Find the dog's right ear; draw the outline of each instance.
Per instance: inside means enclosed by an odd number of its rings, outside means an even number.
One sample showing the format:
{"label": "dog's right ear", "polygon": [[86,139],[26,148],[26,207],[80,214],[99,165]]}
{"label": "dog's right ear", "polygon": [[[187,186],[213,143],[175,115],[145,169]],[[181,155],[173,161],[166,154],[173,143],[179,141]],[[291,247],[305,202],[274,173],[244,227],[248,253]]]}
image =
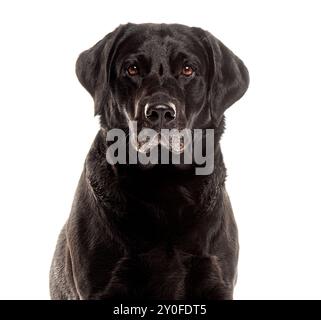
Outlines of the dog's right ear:
{"label": "dog's right ear", "polygon": [[76,74],[80,82],[89,93],[90,93],[94,100],[95,110],[95,115],[100,114],[102,112],[104,105],[108,103],[110,93],[109,86],[109,78],[110,68],[113,58],[113,54],[116,48],[115,44],[119,34],[123,26],[119,26],[117,29],[107,35],[91,48],[81,53],[78,58],[76,64]]}

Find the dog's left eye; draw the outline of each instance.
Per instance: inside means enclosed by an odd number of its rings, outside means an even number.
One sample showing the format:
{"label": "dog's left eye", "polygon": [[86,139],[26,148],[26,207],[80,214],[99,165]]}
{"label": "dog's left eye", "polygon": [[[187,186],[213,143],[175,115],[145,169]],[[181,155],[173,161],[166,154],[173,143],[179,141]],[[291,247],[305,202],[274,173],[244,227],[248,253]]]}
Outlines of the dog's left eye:
{"label": "dog's left eye", "polygon": [[181,72],[184,76],[188,77],[192,75],[193,75],[194,71],[194,70],[191,66],[187,65],[184,65],[181,71]]}
{"label": "dog's left eye", "polygon": [[131,65],[127,68],[127,72],[129,76],[134,76],[139,74],[139,70],[137,66],[135,65]]}

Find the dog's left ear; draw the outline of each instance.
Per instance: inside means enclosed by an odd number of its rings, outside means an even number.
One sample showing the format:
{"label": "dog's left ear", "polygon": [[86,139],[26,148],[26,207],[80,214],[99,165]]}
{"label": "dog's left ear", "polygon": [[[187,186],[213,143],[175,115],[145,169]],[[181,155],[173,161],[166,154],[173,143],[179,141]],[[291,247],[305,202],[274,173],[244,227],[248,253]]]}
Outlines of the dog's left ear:
{"label": "dog's left ear", "polygon": [[103,108],[108,102],[110,92],[109,83],[109,79],[110,67],[112,63],[116,40],[124,26],[122,25],[112,32],[108,34],[91,48],[81,53],[78,58],[76,64],[76,74],[80,82],[89,93],[90,93],[94,100],[95,110],[95,115],[101,114]]}
{"label": "dog's left ear", "polygon": [[212,114],[217,125],[218,124],[225,111],[229,107],[243,96],[247,89],[249,84],[249,76],[247,68],[241,60],[220,41],[208,32],[204,32],[206,33],[207,42],[210,46],[209,50],[210,76],[210,81],[211,85],[209,94],[209,98],[212,110]]}

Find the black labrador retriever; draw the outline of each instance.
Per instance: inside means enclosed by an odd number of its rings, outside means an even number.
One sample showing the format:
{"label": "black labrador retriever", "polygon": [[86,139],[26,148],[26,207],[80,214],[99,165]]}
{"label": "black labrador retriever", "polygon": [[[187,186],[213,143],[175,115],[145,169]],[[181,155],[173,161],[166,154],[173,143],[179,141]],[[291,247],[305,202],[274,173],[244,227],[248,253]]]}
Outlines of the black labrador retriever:
{"label": "black labrador retriever", "polygon": [[[248,88],[249,80],[248,72],[242,61],[217,39],[208,32],[198,28],[174,24],[128,24],[120,26],[88,50],[82,53],[77,60],[76,71],[79,80],[94,98],[95,114],[100,116],[101,127],[88,154],[75,196],[70,216],[59,237],[50,272],[50,290],[52,299],[231,299],[237,274],[238,248],[237,229],[225,185],[226,173],[219,142],[224,129],[224,111],[241,97]],[[136,121],[138,129],[151,128],[158,132],[161,128],[183,128],[214,129],[213,155],[214,169],[210,174],[196,175],[194,171],[194,163],[187,165],[171,163],[150,165],[110,163],[105,156],[110,143],[107,138],[108,131],[114,128],[125,129],[127,139],[131,121]],[[142,152],[136,144],[137,153]]]}

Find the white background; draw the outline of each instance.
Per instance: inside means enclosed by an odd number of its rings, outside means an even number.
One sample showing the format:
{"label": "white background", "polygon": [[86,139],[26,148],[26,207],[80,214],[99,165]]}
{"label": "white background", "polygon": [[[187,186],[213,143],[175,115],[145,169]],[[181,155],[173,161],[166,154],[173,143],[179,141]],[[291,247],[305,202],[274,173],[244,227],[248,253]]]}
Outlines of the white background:
{"label": "white background", "polygon": [[98,122],[93,116],[93,104],[90,96],[80,85],[74,73],[74,65],[78,55],[120,24],[128,22],[175,22],[201,27],[210,31],[220,39],[244,61],[250,71],[251,81],[250,88],[244,97],[227,111],[227,128],[222,143],[228,174],[227,186],[238,223],[241,245],[238,283],[235,290],[235,299],[321,299],[321,246],[320,162],[321,116],[320,89],[321,80],[320,7],[317,1],[175,1],[171,0],[153,1],[11,1],[0,3],[0,126],[1,151],[0,180],[0,299],[49,299],[48,273],[58,233],[68,216],[73,196],[86,154],[98,128]]}

